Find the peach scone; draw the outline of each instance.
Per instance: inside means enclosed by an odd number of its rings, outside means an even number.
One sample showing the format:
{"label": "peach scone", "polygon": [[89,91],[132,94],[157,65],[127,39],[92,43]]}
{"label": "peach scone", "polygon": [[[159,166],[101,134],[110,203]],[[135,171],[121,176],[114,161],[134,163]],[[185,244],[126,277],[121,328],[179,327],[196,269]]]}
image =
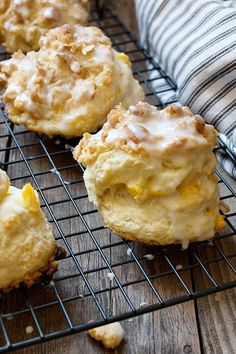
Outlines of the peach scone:
{"label": "peach scone", "polygon": [[90,200],[96,204],[104,219],[105,225],[113,231],[125,238],[150,244],[158,244],[165,245],[173,243],[180,243],[185,249],[189,242],[211,239],[214,235],[224,227],[224,219],[219,213],[219,200],[217,186],[217,180],[214,174],[216,166],[216,159],[212,150],[217,143],[217,133],[213,126],[206,124],[201,116],[195,115],[186,107],[172,105],[160,111],[155,107],[143,102],[140,102],[127,110],[120,105],[113,109],[108,116],[108,120],[97,134],[93,135],[86,133],[74,151],[74,158],[86,167],[84,178]]}
{"label": "peach scone", "polygon": [[86,132],[94,131],[105,122],[107,115],[115,105],[121,103],[126,107],[136,103],[144,98],[144,91],[132,74],[130,61],[125,54],[116,52],[111,46],[111,41],[105,36],[101,30],[95,27],[86,27],[65,25],[60,28],[54,29],[40,39],[40,50],[36,52],[31,52],[25,55],[20,52],[15,53],[12,59],[0,63],[0,85],[5,91],[2,97],[10,120],[15,123],[25,125],[28,129],[49,135],[61,135],[69,138],[79,136]]}
{"label": "peach scone", "polygon": [[39,39],[41,35],[47,33],[50,29],[58,27],[64,24],[79,24],[84,25],[87,21],[89,10],[89,4],[88,0],[8,0],[1,0],[0,5],[0,41],[11,54],[20,49],[24,52],[28,52],[32,50],[39,50]]}
{"label": "peach scone", "polygon": [[5,292],[18,287],[21,283],[25,283],[29,288],[37,279],[43,275],[50,277],[57,269],[58,263],[55,259],[57,248],[53,234],[52,229],[40,208],[39,199],[37,193],[30,184],[26,184],[22,190],[11,186],[9,179],[6,173],[0,169],[0,290]]}

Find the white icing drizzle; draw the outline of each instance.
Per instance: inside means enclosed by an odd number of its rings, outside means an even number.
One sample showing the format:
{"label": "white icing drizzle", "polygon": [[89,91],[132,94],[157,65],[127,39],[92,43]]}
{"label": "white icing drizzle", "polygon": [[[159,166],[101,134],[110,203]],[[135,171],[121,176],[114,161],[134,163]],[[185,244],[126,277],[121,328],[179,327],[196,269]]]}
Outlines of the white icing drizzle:
{"label": "white icing drizzle", "polygon": [[139,139],[142,140],[146,138],[149,133],[146,129],[143,124],[137,123],[132,123],[127,125],[128,129]]}
{"label": "white icing drizzle", "polygon": [[183,239],[185,240],[182,240],[181,244],[182,242],[182,250],[186,250],[188,248],[189,244],[189,240],[187,239]]}
{"label": "white icing drizzle", "polygon": [[13,0],[13,5],[17,6],[18,5],[24,5],[25,4],[25,0]]}
{"label": "white icing drizzle", "polygon": [[[81,27],[77,26],[74,34],[74,38],[75,42],[79,43],[96,44],[99,42],[98,36],[97,35],[93,30],[93,28],[89,27]],[[103,35],[102,38],[106,38],[107,37]]]}
{"label": "white icing drizzle", "polygon": [[22,93],[16,97],[15,102],[16,105],[24,104],[24,105],[29,111],[33,111],[35,110],[35,106],[33,102],[29,96],[29,94],[27,94],[23,92],[24,93]]}
{"label": "white icing drizzle", "polygon": [[76,83],[75,88],[73,91],[73,96],[72,96],[74,100],[79,102],[86,101],[91,99],[95,93],[95,87],[93,83],[90,83],[86,81],[81,80],[77,80]]}
{"label": "white icing drizzle", "polygon": [[53,19],[55,15],[55,8],[51,7],[46,8],[43,12],[43,17],[47,18],[48,19]]}
{"label": "white icing drizzle", "polygon": [[76,73],[78,73],[80,70],[80,65],[77,61],[73,61],[70,66],[71,70],[72,71]]}
{"label": "white icing drizzle", "polygon": [[118,129],[111,129],[109,132],[108,136],[106,138],[106,143],[109,144],[115,144],[115,142],[119,140],[123,137],[125,137],[125,133],[124,135],[123,132]]}
{"label": "white icing drizzle", "polygon": [[9,31],[12,30],[13,23],[12,25],[11,21],[7,21],[4,25],[5,26],[3,26],[5,30]]}
{"label": "white icing drizzle", "polygon": [[23,17],[28,17],[30,13],[29,9],[28,8],[23,6],[23,8],[22,6],[19,12]]}
{"label": "white icing drizzle", "polygon": [[[117,124],[116,127],[109,130],[106,139],[106,144],[115,144],[116,141],[123,139],[127,141],[132,150],[136,150],[135,145],[136,141],[133,142],[132,135],[137,139],[139,146],[150,152],[157,151],[163,151],[169,147],[173,143],[180,141],[181,138],[187,138],[189,145],[193,142],[197,145],[206,145],[207,143],[206,139],[196,130],[194,118],[188,116],[182,117],[170,117],[166,111],[152,111],[147,113],[144,117],[133,114],[131,109],[125,120]],[[126,124],[128,129],[124,129]]]}
{"label": "white icing drizzle", "polygon": [[107,63],[113,63],[112,50],[108,47],[104,45],[99,45],[94,48],[94,54],[93,61],[98,64]]}
{"label": "white icing drizzle", "polygon": [[85,55],[94,49],[95,46],[92,44],[87,46],[86,46],[82,48],[82,54]]}
{"label": "white icing drizzle", "polygon": [[137,151],[137,144],[136,144],[132,141],[128,141],[127,143],[130,148],[134,151]]}

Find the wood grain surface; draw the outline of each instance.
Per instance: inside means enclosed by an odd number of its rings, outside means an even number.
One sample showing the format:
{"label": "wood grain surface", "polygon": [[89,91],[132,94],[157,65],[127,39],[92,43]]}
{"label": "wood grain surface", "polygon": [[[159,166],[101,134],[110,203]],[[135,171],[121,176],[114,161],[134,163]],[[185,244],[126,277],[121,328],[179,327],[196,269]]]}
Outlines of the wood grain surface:
{"label": "wood grain surface", "polygon": [[[96,354],[104,353],[137,354],[196,354],[201,353],[232,354],[236,353],[235,329],[236,325],[236,290],[232,289],[217,294],[174,306],[127,320],[122,322],[125,332],[125,340],[116,351],[106,350],[98,343],[88,337],[87,333],[83,332],[15,351],[19,354]],[[94,246],[86,231],[78,237],[68,237],[67,241],[88,274],[88,278],[94,289],[110,287],[106,276],[107,270],[104,266],[104,262],[96,251],[83,255],[79,253],[90,249]],[[47,199],[54,202],[68,198],[60,185],[57,175],[49,172],[53,166],[47,158],[40,158],[31,160],[30,165],[34,172],[45,171],[38,179]],[[129,261],[124,244],[119,244],[115,247],[105,249],[105,254],[108,260],[115,265],[113,269],[124,285],[143,276],[135,263]],[[65,296],[72,297],[77,294],[86,294],[86,288],[79,276],[72,258],[68,256],[62,263],[57,278],[63,279],[68,274],[74,273],[73,281],[61,280],[57,282],[57,291]],[[73,218],[75,211],[70,202],[62,204],[52,204],[51,207],[59,222],[61,229],[67,234],[74,234],[83,231],[83,226],[79,223],[77,218]],[[98,317],[98,312],[90,296],[77,301],[68,301],[65,307],[73,321],[87,322]],[[78,168],[65,168],[75,163],[68,152],[65,160],[65,155],[59,152],[64,150],[64,146],[59,145],[55,146],[47,141],[46,143],[50,151],[55,153],[53,160],[57,167],[61,168],[61,174],[64,180],[75,182],[83,177]],[[172,273],[163,277],[157,277],[153,279],[153,284],[165,299],[183,295],[185,291],[178,280]],[[138,308],[143,301],[150,305],[158,300],[147,282],[125,287],[128,296]],[[55,306],[54,311],[40,310],[37,314],[43,329],[48,332],[56,327],[61,328],[67,324],[59,306]],[[130,29],[137,34],[137,28],[134,9],[132,0],[113,0],[111,5]],[[113,290],[98,298],[108,313],[115,315],[127,309],[127,304],[119,290]],[[190,290],[202,289],[209,286],[209,280],[197,264],[192,272],[179,272]],[[220,260],[217,267],[209,265],[208,269],[220,283],[236,278],[229,266]],[[161,273],[168,273],[170,269],[166,261],[160,258],[156,261],[143,260],[142,265],[149,276]],[[56,298],[52,287],[45,287],[43,293],[36,287],[29,291],[29,295],[35,305],[42,303],[46,296],[47,302]],[[21,318],[8,321],[8,330],[13,339],[25,331],[25,322],[33,326],[32,319]],[[202,261],[206,260],[214,260],[220,255],[207,245],[202,244],[196,247],[196,251]],[[2,299],[0,303],[0,311],[9,312],[22,301],[18,292],[14,292],[11,296],[11,301]],[[172,264],[186,266],[197,261],[189,259],[187,251],[170,254]],[[119,238],[114,235],[110,235],[108,231],[101,230],[95,233],[100,245],[119,243]],[[25,164],[21,162],[13,165],[8,164],[8,173],[12,178],[28,174]],[[217,242],[227,255],[236,251],[236,245],[234,237]],[[152,248],[140,245],[133,245],[134,254],[141,257],[145,254],[158,252],[158,248]],[[83,183],[70,183],[69,190],[73,196],[86,194]],[[85,217],[91,228],[99,227],[102,222],[100,217],[96,212]],[[28,157],[35,157],[43,154],[42,146],[38,145],[32,150],[23,150]],[[21,145],[35,142],[34,134],[18,135]],[[92,208],[91,204],[85,199],[75,201],[82,211],[87,211]],[[16,161],[20,159],[19,151],[15,148],[9,156],[9,161]],[[14,185],[21,186],[30,178],[12,181]],[[59,244],[64,244],[56,227],[55,232]],[[7,139],[0,139],[1,147],[7,144]],[[58,188],[51,190],[47,188],[58,183]],[[0,162],[4,161],[5,157],[0,150]],[[235,211],[235,204],[232,200],[231,208]],[[50,215],[44,207],[47,217],[51,219]],[[125,262],[125,266],[120,267],[119,262]],[[236,259],[232,257],[231,262],[236,263]],[[4,127],[0,124],[1,135]],[[68,230],[68,220],[63,220],[70,216]]]}

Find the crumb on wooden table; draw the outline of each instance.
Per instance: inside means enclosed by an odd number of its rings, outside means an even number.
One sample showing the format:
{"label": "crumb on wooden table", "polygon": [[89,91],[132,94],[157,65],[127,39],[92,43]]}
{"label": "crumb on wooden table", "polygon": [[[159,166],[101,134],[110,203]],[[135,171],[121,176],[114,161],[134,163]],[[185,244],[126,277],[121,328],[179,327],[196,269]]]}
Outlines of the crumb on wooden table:
{"label": "crumb on wooden table", "polygon": [[105,348],[110,349],[114,349],[118,347],[123,339],[125,333],[123,328],[119,322],[115,322],[110,324],[95,328],[89,330],[88,333],[91,337],[98,341],[101,341]]}

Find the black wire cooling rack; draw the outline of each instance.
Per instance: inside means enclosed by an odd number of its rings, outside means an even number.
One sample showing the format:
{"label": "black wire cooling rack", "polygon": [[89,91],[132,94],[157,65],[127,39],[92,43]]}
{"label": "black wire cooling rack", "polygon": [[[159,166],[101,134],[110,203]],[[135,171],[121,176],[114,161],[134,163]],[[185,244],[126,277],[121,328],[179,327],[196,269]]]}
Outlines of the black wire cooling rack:
{"label": "black wire cooling rack", "polygon": [[[160,247],[150,247],[125,241],[104,228],[101,217],[88,200],[82,176],[82,168],[72,158],[69,145],[76,145],[78,141],[51,140],[11,124],[2,110],[0,116],[0,167],[7,171],[13,185],[21,187],[27,182],[31,182],[38,191],[41,198],[43,210],[52,224],[58,245],[67,249],[67,257],[60,261],[60,268],[49,285],[36,284],[32,289],[21,288],[6,295],[2,294],[0,300],[0,352],[2,352],[81,331],[106,323],[125,319],[170,306],[236,286],[236,245],[235,240],[236,192],[222,172],[217,171],[221,198],[229,204],[232,210],[225,215],[227,225],[223,232],[210,242],[191,244],[187,250],[181,250],[180,246]],[[94,12],[89,23],[102,28],[112,40],[115,48],[128,54],[133,64],[134,75],[144,87],[147,101],[161,108],[175,101],[175,86],[123,24],[110,10],[105,10],[102,15]],[[227,153],[225,145],[221,145],[218,149]],[[7,56],[2,52],[2,60]],[[31,331],[26,330],[30,326]]]}

